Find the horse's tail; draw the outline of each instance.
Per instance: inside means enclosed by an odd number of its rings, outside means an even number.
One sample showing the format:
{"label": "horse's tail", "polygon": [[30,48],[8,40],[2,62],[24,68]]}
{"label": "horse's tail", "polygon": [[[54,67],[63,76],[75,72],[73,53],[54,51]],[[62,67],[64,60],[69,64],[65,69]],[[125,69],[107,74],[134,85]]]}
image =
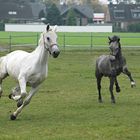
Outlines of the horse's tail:
{"label": "horse's tail", "polygon": [[7,57],[3,56],[5,57],[0,57],[0,78],[6,77],[4,76],[7,75],[6,64],[6,59],[5,58]]}
{"label": "horse's tail", "polygon": [[4,57],[0,57],[0,65],[4,64],[3,63]]}
{"label": "horse's tail", "polygon": [[3,58],[4,57],[0,57],[0,66],[2,64]]}
{"label": "horse's tail", "polygon": [[99,65],[100,58],[99,56],[96,60],[95,69],[95,76],[97,77],[99,73],[99,69],[98,65]]}

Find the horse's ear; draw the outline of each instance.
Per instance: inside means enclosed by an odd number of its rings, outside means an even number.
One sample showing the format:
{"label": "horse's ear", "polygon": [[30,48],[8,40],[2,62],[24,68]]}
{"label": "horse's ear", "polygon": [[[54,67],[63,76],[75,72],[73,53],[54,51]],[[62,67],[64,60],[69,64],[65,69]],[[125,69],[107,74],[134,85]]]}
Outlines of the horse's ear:
{"label": "horse's ear", "polygon": [[47,24],[46,31],[48,32],[50,28],[50,24]]}
{"label": "horse's ear", "polygon": [[53,29],[54,32],[58,31],[57,30],[57,25],[55,25]]}
{"label": "horse's ear", "polygon": [[108,39],[111,41],[112,40],[111,37],[108,36]]}

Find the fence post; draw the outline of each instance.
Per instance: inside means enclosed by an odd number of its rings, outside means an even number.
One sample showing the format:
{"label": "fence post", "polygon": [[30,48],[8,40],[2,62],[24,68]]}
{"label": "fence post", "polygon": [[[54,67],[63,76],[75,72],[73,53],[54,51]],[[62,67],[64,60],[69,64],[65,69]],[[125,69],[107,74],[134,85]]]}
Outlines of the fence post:
{"label": "fence post", "polygon": [[65,52],[65,34],[64,32],[63,39],[63,46]]}
{"label": "fence post", "polygon": [[12,50],[11,48],[12,46],[12,37],[13,36],[9,35],[9,52],[13,51]]}
{"label": "fence post", "polygon": [[93,44],[93,40],[92,31],[91,33],[91,49],[92,51]]}

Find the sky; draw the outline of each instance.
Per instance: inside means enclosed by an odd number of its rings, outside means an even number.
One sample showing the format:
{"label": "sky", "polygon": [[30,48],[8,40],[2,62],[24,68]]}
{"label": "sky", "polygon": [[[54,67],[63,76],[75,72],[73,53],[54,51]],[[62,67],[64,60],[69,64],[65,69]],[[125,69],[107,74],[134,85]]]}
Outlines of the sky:
{"label": "sky", "polygon": [[[108,0],[98,0],[104,4],[109,4]],[[117,4],[116,1],[117,0],[112,0],[113,4]],[[132,4],[133,3],[137,2],[135,0],[131,0]]]}
{"label": "sky", "polygon": [[[109,3],[108,0],[99,0],[100,2],[104,4],[108,4]],[[113,0],[113,3],[116,4],[116,0]]]}

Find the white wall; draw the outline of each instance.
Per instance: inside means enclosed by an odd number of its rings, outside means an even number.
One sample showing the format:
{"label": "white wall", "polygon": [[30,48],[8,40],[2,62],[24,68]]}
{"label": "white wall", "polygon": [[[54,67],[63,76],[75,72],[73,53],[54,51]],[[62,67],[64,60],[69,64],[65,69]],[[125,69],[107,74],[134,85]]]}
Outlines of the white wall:
{"label": "white wall", "polygon": [[[96,25],[92,26],[58,26],[57,31],[60,32],[112,32],[112,25]],[[44,30],[46,27],[46,25],[40,24],[5,24],[5,31],[12,31],[23,32],[21,31],[26,32],[40,32],[44,31]]]}
{"label": "white wall", "polygon": [[58,29],[59,32],[112,32],[112,26],[104,26],[98,25],[100,26],[95,25],[97,26],[59,26]]}

